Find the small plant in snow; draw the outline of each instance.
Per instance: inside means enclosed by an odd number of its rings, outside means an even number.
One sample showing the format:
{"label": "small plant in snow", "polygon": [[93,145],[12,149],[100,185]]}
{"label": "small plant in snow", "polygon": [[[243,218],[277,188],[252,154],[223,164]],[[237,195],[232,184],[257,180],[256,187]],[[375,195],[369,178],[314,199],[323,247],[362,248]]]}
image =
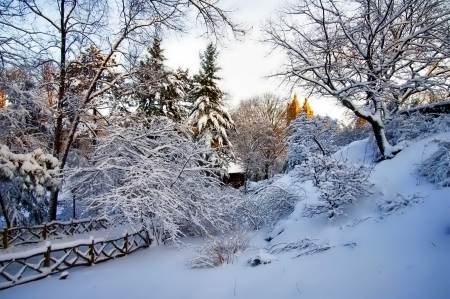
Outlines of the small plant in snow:
{"label": "small plant in snow", "polygon": [[238,209],[238,211],[241,216],[254,230],[258,230],[264,225],[271,227],[280,219],[293,211],[296,203],[302,199],[301,195],[284,186],[273,185],[266,185],[256,190],[246,194]]}
{"label": "small plant in snow", "polygon": [[431,157],[421,163],[419,170],[421,175],[425,176],[430,182],[435,183],[439,187],[450,187],[450,140],[437,140],[433,141],[438,144],[439,148]]}
{"label": "small plant in snow", "polygon": [[397,213],[401,214],[403,209],[409,206],[414,203],[418,203],[420,200],[424,198],[424,196],[422,196],[418,193],[414,193],[413,195],[404,196],[400,194],[398,194],[394,197],[382,200],[379,204],[379,208],[382,214],[383,215],[387,216],[393,214],[393,213]]}
{"label": "small plant in snow", "polygon": [[250,245],[251,236],[250,236],[244,231],[235,231],[220,237],[211,236],[206,239],[206,244],[198,250],[198,255],[192,258],[188,262],[188,267],[193,269],[204,268],[213,268],[225,264],[233,264],[237,254],[246,250]]}
{"label": "small plant in snow", "polygon": [[305,217],[312,217],[319,214],[328,213],[328,219],[333,220],[336,216],[345,215],[342,208],[345,204],[354,204],[359,196],[366,193],[369,186],[368,178],[372,169],[364,164],[351,164],[344,160],[339,161],[331,157],[315,155],[310,157],[306,162],[299,165],[295,168],[296,173],[303,181],[312,180],[314,186],[317,187],[320,195],[319,199],[319,203],[312,205],[305,205],[302,214]]}
{"label": "small plant in snow", "polygon": [[254,257],[248,260],[247,264],[253,267],[262,264],[268,264],[274,261],[278,260],[278,259],[275,255],[268,253],[261,249],[260,249],[258,254]]}
{"label": "small plant in snow", "polygon": [[305,238],[299,241],[288,243],[279,243],[272,246],[268,248],[268,254],[277,254],[285,252],[295,251],[300,253],[293,258],[298,257],[305,255],[309,255],[327,250],[331,248],[331,247],[327,241],[323,243],[317,243],[318,239]]}

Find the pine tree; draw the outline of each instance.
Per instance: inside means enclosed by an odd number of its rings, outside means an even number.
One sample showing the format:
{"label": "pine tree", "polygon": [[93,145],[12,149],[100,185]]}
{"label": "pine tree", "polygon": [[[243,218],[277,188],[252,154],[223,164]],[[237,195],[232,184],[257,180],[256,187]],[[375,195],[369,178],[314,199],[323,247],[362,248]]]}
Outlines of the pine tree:
{"label": "pine tree", "polygon": [[161,38],[155,38],[153,45],[148,49],[149,55],[145,61],[141,61],[139,69],[136,76],[137,80],[136,96],[137,98],[138,111],[147,116],[166,116],[172,119],[180,121],[187,116],[188,111],[180,102],[184,100],[188,95],[190,83],[188,72],[180,69],[175,72],[168,68],[164,64],[166,59],[163,53],[164,51],[161,47]]}
{"label": "pine tree", "polygon": [[188,119],[189,124],[193,127],[197,140],[204,139],[208,146],[217,149],[210,157],[218,166],[222,166],[226,164],[228,159],[233,157],[232,146],[228,136],[230,130],[234,130],[234,123],[223,101],[224,94],[217,85],[216,81],[222,79],[217,76],[217,72],[221,69],[217,65],[218,51],[211,42],[202,56],[200,54],[201,62],[201,69],[198,75],[194,75],[194,86],[191,93],[191,97],[194,103]]}

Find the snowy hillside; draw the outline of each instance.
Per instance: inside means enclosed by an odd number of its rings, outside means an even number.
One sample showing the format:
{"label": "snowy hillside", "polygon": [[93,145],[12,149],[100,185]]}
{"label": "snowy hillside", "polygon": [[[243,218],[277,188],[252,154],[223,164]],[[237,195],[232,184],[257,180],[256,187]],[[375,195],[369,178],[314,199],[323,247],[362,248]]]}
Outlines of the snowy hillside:
{"label": "snowy hillside", "polygon": [[[450,298],[450,188],[437,188],[418,175],[416,166],[429,157],[437,150],[437,146],[429,142],[435,139],[450,139],[450,133],[445,133],[412,144],[397,155],[394,159],[381,162],[375,166],[370,176],[370,195],[359,197],[356,204],[345,209],[346,217],[339,217],[330,222],[325,214],[310,218],[300,217],[305,203],[312,203],[318,199],[315,189],[309,181],[297,186],[298,190],[306,194],[306,199],[298,203],[291,215],[277,224],[273,231],[259,231],[253,239],[253,248],[238,255],[233,264],[226,265],[212,269],[189,269],[186,265],[188,258],[195,255],[195,247],[203,242],[199,239],[187,238],[184,242],[194,245],[181,250],[161,246],[141,251],[120,259],[91,267],[71,269],[68,279],[59,281],[57,275],[40,281],[18,286],[0,292],[0,298],[219,298],[423,298]],[[372,155],[367,152],[369,140],[353,142],[334,156],[348,157],[348,163],[355,161],[364,161]],[[247,261],[259,254],[261,259],[271,263],[254,267],[247,266]],[[296,178],[288,174],[277,181],[291,186],[296,183]]]}

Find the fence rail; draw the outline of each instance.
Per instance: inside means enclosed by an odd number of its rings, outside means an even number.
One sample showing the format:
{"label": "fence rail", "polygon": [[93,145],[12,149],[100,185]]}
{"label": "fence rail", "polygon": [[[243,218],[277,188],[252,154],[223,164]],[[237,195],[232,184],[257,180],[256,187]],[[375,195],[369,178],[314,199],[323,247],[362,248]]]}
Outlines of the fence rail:
{"label": "fence rail", "polygon": [[141,248],[146,248],[150,246],[153,240],[146,229],[142,230],[133,234],[126,233],[123,237],[110,240],[106,240],[102,238],[96,239],[92,238],[88,239],[56,244],[37,248],[23,252],[6,254],[0,256],[0,290],[12,287],[24,283],[41,279],[53,274],[78,266],[89,266],[115,258],[124,256]]}
{"label": "fence rail", "polygon": [[80,219],[82,220],[66,221],[68,222],[58,221],[54,221],[40,225],[28,227],[23,227],[5,228],[0,231],[0,237],[3,239],[0,245],[0,249],[4,249],[8,247],[40,242],[51,237],[59,237],[88,232],[107,228],[107,219],[98,219],[94,220],[90,219]]}

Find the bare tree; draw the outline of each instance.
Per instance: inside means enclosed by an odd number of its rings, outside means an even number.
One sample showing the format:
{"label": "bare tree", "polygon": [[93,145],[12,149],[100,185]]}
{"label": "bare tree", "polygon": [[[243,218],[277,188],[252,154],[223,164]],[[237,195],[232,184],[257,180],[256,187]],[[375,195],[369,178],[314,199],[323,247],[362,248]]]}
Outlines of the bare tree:
{"label": "bare tree", "polygon": [[272,94],[265,94],[241,102],[232,112],[232,116],[235,120],[236,130],[231,136],[232,142],[235,146],[236,156],[244,166],[247,178],[257,180],[263,178],[267,179],[270,174],[280,173],[283,167],[286,147],[285,143],[286,111],[285,100]]}
{"label": "bare tree", "polygon": [[[106,93],[133,72],[133,67],[125,62],[133,60],[131,49],[136,45],[148,45],[152,41],[155,31],[173,31],[184,32],[186,22],[191,21],[192,12],[197,15],[196,21],[204,25],[207,33],[219,39],[229,31],[236,35],[245,32],[230,17],[231,12],[218,7],[218,1],[192,0],[127,0],[119,2],[103,0],[59,0],[52,3],[36,0],[6,1],[0,2],[0,29],[2,33],[0,39],[0,56],[5,67],[11,64],[37,65],[52,61],[58,66],[56,80],[53,84],[56,96],[53,108],[54,122],[52,143],[53,155],[60,160],[60,170],[64,169],[83,116],[98,107],[98,103]],[[102,52],[102,60],[86,84],[87,88],[76,95],[67,93],[69,77],[67,73],[70,63],[81,50],[92,43]],[[113,66],[120,70],[114,78],[109,78],[108,83],[102,80],[105,71],[118,56],[122,59]],[[49,217],[51,221],[56,218],[58,191],[51,193]]]}
{"label": "bare tree", "polygon": [[372,126],[382,158],[390,158],[401,150],[401,145],[393,146],[386,140],[383,122],[414,94],[425,91],[435,92],[449,87],[449,69],[448,65],[450,54],[449,47],[450,13],[448,1],[438,0],[390,0],[386,1],[364,0],[343,1],[331,0],[301,0],[293,4],[287,5],[275,20],[270,20],[265,28],[266,37],[265,41],[286,52],[288,61],[277,75],[283,77],[287,84],[300,86],[317,95],[332,97],[360,117],[368,121]]}

